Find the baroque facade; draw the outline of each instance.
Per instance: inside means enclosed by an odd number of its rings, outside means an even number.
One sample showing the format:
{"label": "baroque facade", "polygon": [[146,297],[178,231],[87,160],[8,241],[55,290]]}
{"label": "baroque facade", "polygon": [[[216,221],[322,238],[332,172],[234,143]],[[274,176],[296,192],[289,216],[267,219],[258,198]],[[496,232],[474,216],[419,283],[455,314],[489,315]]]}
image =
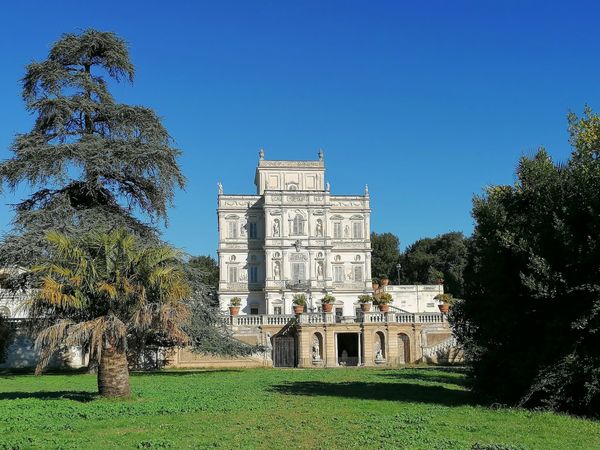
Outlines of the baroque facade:
{"label": "baroque facade", "polygon": [[241,314],[292,314],[292,296],[300,291],[306,294],[308,312],[319,312],[321,305],[320,299],[327,293],[336,297],[335,311],[338,316],[355,316],[358,295],[371,292],[370,207],[368,189],[361,195],[332,195],[329,186],[325,181],[325,168],[322,150],[317,161],[283,161],[266,160],[261,149],[255,179],[256,195],[240,195],[224,194],[219,184],[218,207],[219,241],[218,252],[220,272],[219,295],[221,308],[225,313],[233,297],[241,298]]}

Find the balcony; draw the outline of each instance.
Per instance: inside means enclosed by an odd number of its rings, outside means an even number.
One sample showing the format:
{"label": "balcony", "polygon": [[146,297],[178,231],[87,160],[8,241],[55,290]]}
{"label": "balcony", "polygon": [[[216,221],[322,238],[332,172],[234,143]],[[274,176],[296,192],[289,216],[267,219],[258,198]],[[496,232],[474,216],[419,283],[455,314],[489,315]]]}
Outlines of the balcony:
{"label": "balcony", "polygon": [[329,325],[338,323],[381,324],[440,324],[447,323],[447,318],[444,314],[438,313],[409,313],[387,312],[365,312],[355,316],[337,316],[333,313],[304,313],[297,315],[239,315],[235,316],[223,315],[221,319],[224,324],[233,327],[258,327],[266,325],[272,325],[283,326],[295,320],[301,325]]}

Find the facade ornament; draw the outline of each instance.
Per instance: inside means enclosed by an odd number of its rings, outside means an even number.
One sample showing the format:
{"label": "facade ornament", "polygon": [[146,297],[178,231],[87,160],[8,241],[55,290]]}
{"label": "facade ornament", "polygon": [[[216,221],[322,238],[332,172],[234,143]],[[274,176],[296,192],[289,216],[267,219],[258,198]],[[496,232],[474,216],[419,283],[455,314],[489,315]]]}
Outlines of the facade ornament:
{"label": "facade ornament", "polygon": [[319,261],[317,265],[317,277],[323,277],[323,262],[321,261]]}
{"label": "facade ornament", "polygon": [[280,276],[280,265],[278,261],[277,260],[274,264],[273,269],[274,278],[277,280],[279,280]]}
{"label": "facade ornament", "polygon": [[349,238],[350,234],[350,229],[348,224],[346,224],[344,230],[344,232],[345,238]]}
{"label": "facade ornament", "polygon": [[291,245],[296,248],[296,252],[299,252],[302,247],[302,244],[300,240],[298,239]]}
{"label": "facade ornament", "polygon": [[319,362],[321,359],[320,355],[320,351],[319,338],[315,335],[313,336],[312,351],[312,357],[314,362]]}
{"label": "facade ornament", "polygon": [[221,182],[219,182],[217,183],[218,189],[218,194],[221,195],[223,194],[223,186]]}
{"label": "facade ornament", "polygon": [[316,223],[316,236],[318,237],[322,237],[323,233],[323,224],[321,219],[318,219]]}
{"label": "facade ornament", "polygon": [[264,150],[262,147],[259,151],[259,160],[264,160]]}
{"label": "facade ornament", "polygon": [[279,237],[280,235],[280,224],[279,219],[275,219],[273,225],[273,236],[275,237]]}

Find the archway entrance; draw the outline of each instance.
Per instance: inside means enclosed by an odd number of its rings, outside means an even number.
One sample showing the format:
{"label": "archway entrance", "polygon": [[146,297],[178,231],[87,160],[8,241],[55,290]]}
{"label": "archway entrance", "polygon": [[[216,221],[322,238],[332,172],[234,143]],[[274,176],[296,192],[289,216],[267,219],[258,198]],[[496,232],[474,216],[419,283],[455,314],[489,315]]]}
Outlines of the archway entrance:
{"label": "archway entrance", "polygon": [[360,333],[336,333],[336,348],[337,346],[336,359],[337,365],[342,366],[357,366],[361,364],[361,352]]}
{"label": "archway entrance", "polygon": [[399,364],[410,364],[410,341],[409,336],[401,332],[398,336],[398,348],[399,352],[398,359]]}

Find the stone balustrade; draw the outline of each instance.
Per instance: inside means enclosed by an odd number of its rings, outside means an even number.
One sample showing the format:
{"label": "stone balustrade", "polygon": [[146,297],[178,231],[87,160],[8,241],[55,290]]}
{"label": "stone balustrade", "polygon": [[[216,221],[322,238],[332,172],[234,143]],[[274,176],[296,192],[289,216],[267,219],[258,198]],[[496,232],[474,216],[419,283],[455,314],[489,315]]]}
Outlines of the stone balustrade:
{"label": "stone balustrade", "polygon": [[[265,325],[269,325],[282,326],[297,318],[299,325],[322,325],[339,323],[341,322],[348,323],[348,320],[341,321],[336,319],[335,314],[319,312],[320,313],[303,313],[299,315],[238,315],[234,316],[226,315],[222,316],[223,323],[232,327],[257,327]],[[379,324],[391,323],[408,324],[418,323],[423,324],[439,324],[447,322],[447,318],[444,314],[438,313],[412,313],[382,312],[377,311],[373,312],[364,312],[355,317],[353,323]]]}

